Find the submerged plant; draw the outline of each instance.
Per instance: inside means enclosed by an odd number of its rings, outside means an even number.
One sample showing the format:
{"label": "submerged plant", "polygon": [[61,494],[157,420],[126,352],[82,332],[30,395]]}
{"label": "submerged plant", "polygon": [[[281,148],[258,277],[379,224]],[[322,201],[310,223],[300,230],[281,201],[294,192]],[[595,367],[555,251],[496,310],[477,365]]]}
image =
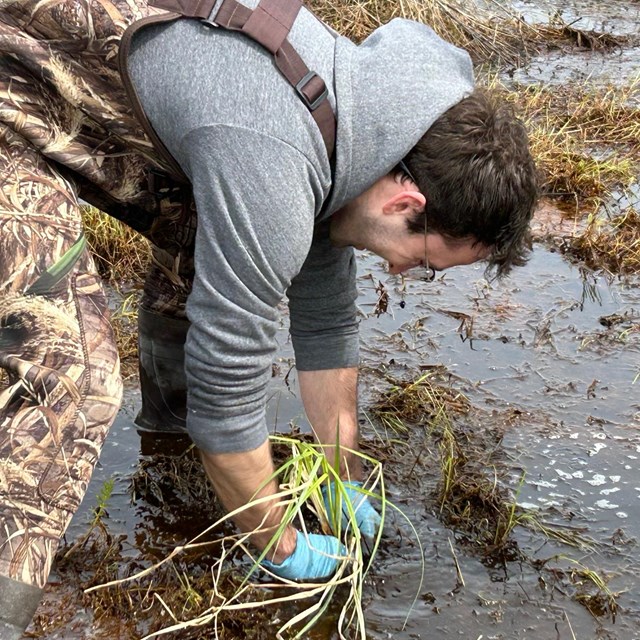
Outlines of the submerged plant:
{"label": "submerged plant", "polygon": [[92,518],[88,529],[84,535],[79,538],[66,553],[65,557],[69,556],[77,549],[84,546],[97,529],[102,537],[109,540],[110,536],[104,524],[103,520],[107,513],[106,508],[113,492],[115,481],[113,477],[105,480],[96,497],[96,506],[91,510]]}
{"label": "submerged plant", "polygon": [[567,577],[576,588],[573,598],[585,607],[595,617],[609,616],[614,624],[619,610],[618,599],[620,594],[612,591],[608,585],[608,577],[590,568],[580,561],[564,556],[557,556],[549,560],[563,560],[570,563],[570,568],[566,570],[552,568],[551,572],[557,577]]}

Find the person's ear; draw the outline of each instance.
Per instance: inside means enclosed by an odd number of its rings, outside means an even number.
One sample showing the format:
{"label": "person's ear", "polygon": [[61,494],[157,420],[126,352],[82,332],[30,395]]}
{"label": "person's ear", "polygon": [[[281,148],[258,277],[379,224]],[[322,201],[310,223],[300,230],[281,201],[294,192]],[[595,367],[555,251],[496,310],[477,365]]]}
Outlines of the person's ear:
{"label": "person's ear", "polygon": [[402,191],[389,198],[383,205],[382,210],[385,215],[412,215],[422,212],[426,205],[426,199],[424,195],[417,191]]}

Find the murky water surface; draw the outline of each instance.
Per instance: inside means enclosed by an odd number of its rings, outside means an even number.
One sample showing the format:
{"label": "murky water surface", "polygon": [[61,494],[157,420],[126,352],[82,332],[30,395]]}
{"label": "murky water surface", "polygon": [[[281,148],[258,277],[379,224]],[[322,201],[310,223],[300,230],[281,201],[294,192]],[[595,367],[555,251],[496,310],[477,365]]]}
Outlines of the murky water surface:
{"label": "murky water surface", "polygon": [[[425,365],[443,364],[453,376],[452,384],[471,399],[479,432],[501,422],[504,411],[516,407],[520,415],[517,428],[507,429],[502,445],[518,502],[549,521],[583,529],[601,546],[590,554],[549,542],[542,536],[518,529],[513,534],[522,551],[532,558],[549,559],[561,553],[611,577],[611,589],[623,592],[618,601],[623,610],[614,624],[606,617],[596,619],[571,597],[572,593],[545,583],[529,563],[514,563],[492,568],[463,544],[456,544],[456,533],[442,526],[434,512],[433,474],[408,473],[408,464],[393,470],[390,494],[416,525],[426,556],[424,583],[420,587],[420,552],[407,525],[398,520],[387,526],[388,543],[377,561],[364,598],[370,638],[574,638],[640,638],[640,562],[635,541],[640,535],[640,395],[634,379],[640,371],[640,294],[637,280],[611,280],[585,273],[542,245],[536,245],[531,262],[503,283],[488,285],[479,267],[456,268],[430,284],[388,276],[377,259],[361,255],[360,274],[364,365],[395,376],[416,377]],[[132,551],[163,526],[142,499],[130,505],[129,482],[139,457],[139,439],[132,422],[139,401],[136,391],[131,389],[105,448],[88,495],[68,534],[71,540],[85,532],[89,511],[104,480],[114,476],[117,484],[109,506],[109,529],[128,534]],[[273,379],[268,422],[285,430],[290,420],[303,424],[293,374],[283,383],[292,355],[284,324],[281,332],[280,375]],[[387,313],[375,316],[379,282],[389,295]],[[453,546],[466,586],[459,588],[450,542]],[[462,329],[459,313],[473,319],[472,331]],[[91,637],[81,624],[78,635],[53,635],[48,637]],[[380,387],[379,378],[372,372],[362,379]],[[167,523],[168,537],[175,536],[179,523]],[[551,565],[567,569],[567,560],[548,560]],[[419,596],[405,626],[405,619],[415,595]]]}
{"label": "murky water surface", "polygon": [[569,0],[562,2],[555,0],[517,0],[511,1],[498,0],[498,4],[506,7],[510,7],[529,24],[545,24],[551,19],[561,20],[566,24],[582,30],[618,35],[638,36],[637,27],[640,8],[635,0],[617,0],[613,1],[593,0]]}
{"label": "murky water surface", "polygon": [[610,46],[607,50],[571,50],[565,47],[536,56],[513,75],[514,79],[527,84],[541,82],[559,84],[574,82],[601,85],[625,86],[637,79],[640,66],[640,31],[640,4],[634,0],[603,1],[599,0],[573,0],[565,2],[538,0],[520,0],[513,2],[499,2],[504,6],[513,6],[514,11],[528,24],[542,24],[560,21],[574,29],[619,38],[620,46]]}
{"label": "murky water surface", "polygon": [[[640,278],[610,279],[581,270],[545,245],[537,244],[530,263],[502,283],[487,284],[480,267],[457,268],[428,283],[388,276],[379,260],[360,255],[363,364],[362,388],[363,412],[384,386],[381,374],[412,380],[433,365],[443,365],[451,375],[451,385],[468,396],[474,409],[467,419],[479,433],[499,427],[504,436],[499,444],[509,486],[519,504],[548,522],[582,530],[598,545],[591,551],[579,551],[518,527],[512,536],[525,557],[542,562],[535,568],[529,560],[491,566],[438,520],[433,500],[435,449],[426,452],[414,468],[415,451],[390,472],[390,496],[413,522],[425,551],[424,580],[421,585],[420,550],[408,526],[399,519],[387,523],[385,540],[364,592],[369,638],[563,639],[640,639],[640,556],[636,542],[640,535]],[[140,460],[140,443],[133,421],[139,402],[138,392],[131,388],[111,433],[82,508],[73,521],[67,537],[71,542],[83,534],[104,480],[116,479],[107,511],[110,533],[126,535],[126,553],[133,557],[153,539],[183,543],[179,508],[172,523],[158,517],[153,505],[141,498],[131,503],[130,482]],[[534,59],[515,76],[522,82],[564,82],[589,78],[605,83],[637,77],[640,49],[633,46],[609,54],[559,51]],[[555,11],[571,26],[634,38],[639,34],[640,4],[636,0],[547,2],[540,0],[519,0],[513,5],[528,23],[546,22]],[[277,375],[272,380],[268,413],[269,426],[286,430],[290,421],[305,427],[294,372],[289,373],[293,358],[283,314]],[[594,616],[575,600],[576,588],[565,576],[577,562],[608,577],[621,609],[614,623],[609,616]],[[127,637],[112,620],[93,621],[92,612],[79,607],[66,626],[40,636],[49,639]],[[59,595],[70,588],[53,574],[45,605],[56,608]],[[332,624],[313,633],[314,638],[330,639]],[[381,292],[387,294],[385,313],[380,314]],[[505,429],[507,415],[518,416]],[[461,587],[456,562],[465,583]],[[371,433],[366,420],[362,432]]]}

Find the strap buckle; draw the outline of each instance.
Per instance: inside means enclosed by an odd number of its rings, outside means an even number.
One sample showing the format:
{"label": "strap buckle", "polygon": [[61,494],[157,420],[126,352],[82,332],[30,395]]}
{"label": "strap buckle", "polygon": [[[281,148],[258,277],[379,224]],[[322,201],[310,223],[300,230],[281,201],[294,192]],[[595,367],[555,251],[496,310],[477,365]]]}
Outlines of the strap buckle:
{"label": "strap buckle", "polygon": [[[328,96],[328,90],[324,82],[317,73],[313,71],[309,71],[295,86],[295,90],[310,111],[315,111]],[[320,79],[324,88],[322,92],[316,97],[313,100],[307,97],[307,96],[303,91],[307,84],[316,77]]]}
{"label": "strap buckle", "polygon": [[214,21],[216,16],[218,12],[216,9],[216,3],[214,3],[214,6],[209,14],[207,18],[201,18],[201,23],[208,27],[214,27],[216,28],[220,26]]}

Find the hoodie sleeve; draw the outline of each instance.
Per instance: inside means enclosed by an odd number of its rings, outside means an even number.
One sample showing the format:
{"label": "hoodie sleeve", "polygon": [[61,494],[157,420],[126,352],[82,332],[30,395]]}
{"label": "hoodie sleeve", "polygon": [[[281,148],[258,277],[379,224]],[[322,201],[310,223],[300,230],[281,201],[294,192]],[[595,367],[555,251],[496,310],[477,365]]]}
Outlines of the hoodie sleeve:
{"label": "hoodie sleeve", "polygon": [[337,248],[332,246],[329,239],[329,223],[323,223],[316,230],[310,252],[300,272],[294,279],[288,291],[290,314],[290,331],[296,357],[296,367],[300,370],[318,370],[357,366],[359,357],[359,344],[356,300],[357,296],[355,255],[352,248]]}
{"label": "hoodie sleeve", "polygon": [[261,445],[267,437],[265,418],[266,390],[276,349],[275,333],[280,319],[277,307],[294,276],[300,272],[311,245],[316,204],[323,198],[317,177],[302,154],[280,140],[242,128],[218,125],[195,129],[184,138],[181,146],[193,187],[198,215],[193,289],[186,310],[191,323],[185,350],[185,366],[188,384],[187,427],[194,442],[205,451],[215,453],[234,452],[253,449]]}

